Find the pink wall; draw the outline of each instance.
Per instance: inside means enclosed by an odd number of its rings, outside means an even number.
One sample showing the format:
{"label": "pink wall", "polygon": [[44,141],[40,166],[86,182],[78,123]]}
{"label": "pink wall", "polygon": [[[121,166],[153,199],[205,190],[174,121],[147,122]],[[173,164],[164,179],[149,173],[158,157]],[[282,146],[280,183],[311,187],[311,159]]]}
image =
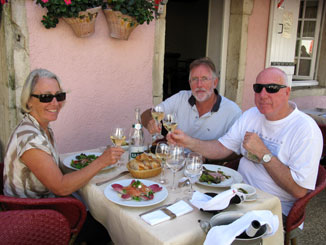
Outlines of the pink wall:
{"label": "pink wall", "polygon": [[92,36],[85,38],[77,38],[67,24],[61,20],[55,29],[45,29],[40,21],[46,11],[32,1],[26,1],[27,17],[29,32],[30,59],[31,69],[40,68],[45,68],[57,74],[61,79],[65,88],[68,92],[67,101],[59,116],[58,120],[52,124],[60,153],[89,149],[110,143],[109,136],[111,127],[115,125],[125,127],[129,130],[134,119],[134,109],[136,105],[143,110],[151,106],[152,98],[152,66],[154,42],[154,33],[155,23],[138,26],[130,36],[128,41],[114,39],[110,37],[104,14],[100,12],[96,22],[96,31]]}
{"label": "pink wall", "polygon": [[242,111],[256,105],[254,105],[254,93],[251,85],[255,83],[257,74],[265,67],[266,47],[267,47],[268,31],[269,15],[270,1],[260,0],[258,1],[254,1],[254,6],[252,15],[249,17],[248,36],[247,56],[246,67],[246,71],[244,85],[242,105]]}

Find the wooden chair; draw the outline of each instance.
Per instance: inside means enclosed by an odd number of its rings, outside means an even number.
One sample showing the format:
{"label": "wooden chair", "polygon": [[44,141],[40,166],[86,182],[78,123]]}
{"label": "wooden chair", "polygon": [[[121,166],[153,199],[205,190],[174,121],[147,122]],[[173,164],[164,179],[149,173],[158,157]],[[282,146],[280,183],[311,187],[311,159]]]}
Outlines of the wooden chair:
{"label": "wooden chair", "polygon": [[[86,217],[86,209],[83,203],[77,199],[70,197],[46,198],[37,199],[31,198],[20,198],[4,196],[1,192],[0,199],[0,210],[6,211],[13,210],[32,210],[47,209],[54,210],[60,213],[68,220],[70,228],[70,244],[73,244],[85,221]],[[3,188],[3,172],[4,164],[0,162],[0,188],[2,192]]]}
{"label": "wooden chair", "polygon": [[308,193],[303,197],[297,200],[292,207],[288,215],[286,220],[286,224],[284,228],[286,233],[285,236],[285,243],[286,245],[290,244],[295,245],[296,243],[296,237],[295,237],[290,233],[292,232],[300,226],[305,219],[306,213],[305,209],[310,199],[317,195],[319,193],[326,188],[326,171],[324,167],[320,165],[319,168],[317,180],[315,190],[312,191]]}

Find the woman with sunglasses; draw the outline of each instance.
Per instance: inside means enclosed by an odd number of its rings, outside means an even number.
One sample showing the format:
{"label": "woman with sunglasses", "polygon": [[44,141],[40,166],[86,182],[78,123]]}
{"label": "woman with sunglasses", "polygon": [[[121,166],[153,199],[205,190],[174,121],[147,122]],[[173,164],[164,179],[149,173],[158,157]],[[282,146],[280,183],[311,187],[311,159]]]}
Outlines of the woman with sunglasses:
{"label": "woman with sunglasses", "polygon": [[36,69],[30,73],[26,80],[22,90],[21,99],[21,107],[24,115],[22,120],[12,134],[6,150],[4,164],[4,191],[5,195],[25,198],[41,198],[59,196],[66,196],[71,194],[83,186],[103,168],[109,165],[115,164],[124,151],[120,148],[109,148],[98,158],[90,165],[78,171],[63,175],[59,168],[59,155],[57,151],[53,133],[48,124],[57,119],[59,113],[65,102],[66,94],[63,90],[59,78],[54,74],[44,69]]}

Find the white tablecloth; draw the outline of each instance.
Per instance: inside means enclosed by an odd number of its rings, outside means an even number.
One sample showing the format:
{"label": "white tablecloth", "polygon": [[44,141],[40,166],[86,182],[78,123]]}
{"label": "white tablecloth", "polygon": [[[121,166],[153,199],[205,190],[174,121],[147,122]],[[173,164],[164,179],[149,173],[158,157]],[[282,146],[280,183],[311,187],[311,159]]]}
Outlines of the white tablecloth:
{"label": "white tablecloth", "polygon": [[[180,193],[169,193],[167,199],[161,203],[148,207],[127,207],[116,204],[107,199],[104,194],[104,189],[111,183],[107,183],[101,186],[96,186],[95,183],[116,175],[124,169],[118,169],[115,168],[102,171],[90,181],[87,185],[80,189],[79,193],[87,204],[93,217],[105,226],[109,233],[114,244],[119,244],[123,245],[132,244],[203,244],[206,235],[199,225],[198,220],[209,220],[213,214],[202,212],[196,209],[190,213],[172,220],[167,221],[154,226],[149,225],[140,218],[139,214],[160,205],[173,202],[178,198],[184,196],[184,189],[190,187],[183,187]],[[268,245],[283,244],[283,231],[281,205],[278,198],[267,193],[257,190],[258,199],[256,201],[246,202],[236,205],[232,205],[225,211],[241,211],[245,212],[249,210],[270,210],[279,217],[279,228],[275,235],[264,239],[263,241],[264,245]],[[194,185],[194,189],[204,192],[222,192],[228,188],[211,188],[198,185]],[[170,185],[172,182],[172,175],[168,169],[165,173],[169,180]],[[119,179],[125,179],[132,178],[130,173]],[[176,174],[179,178],[183,175],[181,170]],[[158,182],[159,176],[149,179]],[[62,160],[70,154],[64,154],[60,156]]]}

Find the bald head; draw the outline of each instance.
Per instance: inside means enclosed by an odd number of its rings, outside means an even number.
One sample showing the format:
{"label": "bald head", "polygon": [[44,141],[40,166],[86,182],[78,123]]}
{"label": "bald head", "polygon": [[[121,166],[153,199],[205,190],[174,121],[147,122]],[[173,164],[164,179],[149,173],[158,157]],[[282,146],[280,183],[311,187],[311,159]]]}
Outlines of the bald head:
{"label": "bald head", "polygon": [[[256,79],[256,83],[266,82],[268,81],[273,81],[273,83],[284,85],[288,86],[288,82],[286,73],[282,70],[278,68],[274,67],[270,67],[265,69],[259,73]],[[271,82],[267,82],[269,83]]]}

